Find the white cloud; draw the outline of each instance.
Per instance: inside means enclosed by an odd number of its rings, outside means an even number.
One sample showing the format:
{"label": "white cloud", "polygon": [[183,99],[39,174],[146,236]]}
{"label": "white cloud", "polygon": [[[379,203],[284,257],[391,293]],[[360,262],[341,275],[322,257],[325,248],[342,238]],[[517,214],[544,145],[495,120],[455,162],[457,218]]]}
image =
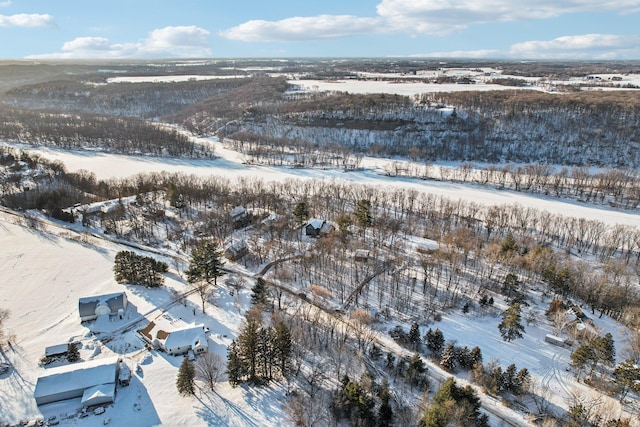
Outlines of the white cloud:
{"label": "white cloud", "polygon": [[206,57],[211,56],[211,51],[208,46],[207,39],[209,32],[201,28],[193,26],[171,26],[153,30],[147,38],[138,42],[128,43],[112,43],[108,38],[100,37],[80,37],[64,43],[60,52],[56,53],[30,56],[29,58],[72,59],[88,59],[137,58],[154,57],[158,58],[167,57]]}
{"label": "white cloud", "polygon": [[381,21],[376,18],[363,18],[347,15],[322,15],[313,17],[293,17],[278,21],[252,20],[237,26],[221,32],[222,36],[228,39],[249,42],[260,41],[264,42],[283,41],[296,41],[345,37],[357,34],[375,32],[376,28],[380,29]]}
{"label": "white cloud", "polygon": [[409,55],[413,57],[456,58],[499,58],[522,59],[577,59],[590,60],[635,59],[640,57],[640,35],[634,35],[587,34],[558,37],[552,40],[543,40],[529,41],[513,44],[505,51],[491,49],[460,51],[435,52]]}
{"label": "white cloud", "polygon": [[54,20],[52,16],[47,14],[17,14],[13,15],[0,15],[0,27],[46,27],[54,25]]}
{"label": "white cloud", "polygon": [[504,56],[499,50],[487,49],[483,49],[479,50],[457,51],[435,52],[423,54],[419,54],[409,55],[413,57],[446,58],[498,58]]}
{"label": "white cloud", "polygon": [[210,33],[206,30],[195,26],[171,26],[151,31],[149,38],[142,42],[141,46],[141,50],[154,54],[159,53],[174,56],[205,56],[210,55],[207,39]]}
{"label": "white cloud", "polygon": [[535,1],[525,0],[381,0],[377,7],[377,13],[387,21],[390,27],[397,31],[410,30],[418,33],[435,34],[449,33],[463,29],[471,25],[501,22],[521,21],[552,18],[567,14],[594,11],[618,11],[622,13],[632,13],[640,11],[640,0],[539,0]]}
{"label": "white cloud", "polygon": [[546,19],[572,13],[614,11],[621,13],[640,13],[640,0],[446,0],[381,0],[376,8],[377,16],[368,18],[344,15],[324,15],[309,17],[295,17],[274,21],[254,20],[246,22],[221,32],[221,36],[229,39],[250,42],[295,41],[344,37],[359,34],[389,32],[415,34],[443,35],[462,30],[472,25],[492,23]]}
{"label": "white cloud", "polygon": [[630,59],[640,57],[640,35],[632,35],[590,34],[559,37],[555,39],[546,41],[528,41],[512,45],[508,55],[512,57],[535,59],[539,58],[594,59]]}
{"label": "white cloud", "polygon": [[5,1],[1,1],[0,3],[0,7],[6,7],[10,5],[11,5],[11,1],[9,0]]}

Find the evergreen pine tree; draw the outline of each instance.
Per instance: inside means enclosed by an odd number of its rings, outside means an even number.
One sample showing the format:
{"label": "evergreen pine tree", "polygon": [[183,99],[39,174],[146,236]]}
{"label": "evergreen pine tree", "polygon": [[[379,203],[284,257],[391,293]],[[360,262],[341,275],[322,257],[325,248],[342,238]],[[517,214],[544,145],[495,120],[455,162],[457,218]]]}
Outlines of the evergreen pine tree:
{"label": "evergreen pine tree", "polygon": [[229,383],[234,387],[240,383],[244,377],[244,371],[243,366],[238,353],[238,348],[235,339],[229,346],[227,350],[227,372]]}
{"label": "evergreen pine tree", "polygon": [[78,361],[80,358],[79,350],[78,350],[77,346],[74,342],[70,342],[67,347],[67,355],[66,357],[68,361],[72,363]]}
{"label": "evergreen pine tree", "polygon": [[417,350],[421,344],[421,340],[419,326],[417,322],[413,322],[413,324],[412,324],[408,335],[408,339],[412,349]]}
{"label": "evergreen pine tree", "polygon": [[620,394],[620,401],[623,402],[629,392],[640,394],[640,367],[636,364],[634,359],[627,359],[615,368],[613,374],[613,381],[618,387]]}
{"label": "evergreen pine tree", "polygon": [[480,306],[483,307],[487,305],[488,305],[488,297],[486,295],[482,295],[482,296],[479,301]]}
{"label": "evergreen pine tree", "polygon": [[440,360],[440,365],[446,370],[450,372],[454,372],[456,365],[456,358],[454,345],[450,343],[443,349],[442,356]]}
{"label": "evergreen pine tree", "polygon": [[443,333],[438,329],[435,330],[429,329],[425,337],[426,347],[432,352],[434,356],[438,359],[442,356],[442,352],[444,347],[445,339]]}
{"label": "evergreen pine tree", "polygon": [[478,346],[476,346],[471,349],[469,356],[470,362],[470,366],[472,369],[475,365],[480,364],[483,362],[483,358],[481,350]]}
{"label": "evergreen pine tree", "polygon": [[488,419],[480,413],[480,400],[473,388],[469,386],[463,387],[457,386],[454,378],[450,378],[441,384],[434,396],[434,404],[428,408],[420,421],[420,426],[431,427],[444,427],[448,425],[458,425],[484,427],[488,425]]}
{"label": "evergreen pine tree", "polygon": [[606,333],[605,336],[596,339],[593,345],[597,357],[599,361],[607,366],[613,366],[615,363],[615,357],[616,353],[615,348],[614,341],[611,333]]}
{"label": "evergreen pine tree", "polygon": [[495,366],[489,375],[490,383],[487,387],[487,390],[492,394],[497,395],[501,393],[505,390],[505,378],[504,373],[501,366]]}
{"label": "evergreen pine tree", "polygon": [[402,378],[404,376],[407,369],[408,361],[406,357],[401,357],[397,359],[397,360],[395,368],[394,377],[398,377]]}
{"label": "evergreen pine tree", "polygon": [[242,364],[248,376],[248,381],[255,383],[259,383],[260,379],[258,375],[258,364],[261,358],[260,349],[260,343],[262,324],[262,315],[259,309],[254,307],[245,314],[246,322],[244,326],[241,330],[237,340],[238,354]]}
{"label": "evergreen pine tree", "polygon": [[273,347],[275,359],[274,361],[281,375],[286,378],[290,375],[290,364],[293,345],[290,331],[286,324],[282,321],[281,321],[275,326]]}
{"label": "evergreen pine tree", "polygon": [[393,353],[389,352],[386,355],[386,360],[385,367],[390,370],[394,367],[395,363],[395,356]]}
{"label": "evergreen pine tree", "polygon": [[217,285],[217,278],[225,274],[222,270],[224,264],[223,255],[216,242],[202,240],[191,250],[191,258],[189,266],[185,273],[188,281],[197,292],[201,299],[203,314],[205,311],[205,303],[212,287]]}
{"label": "evergreen pine tree", "polygon": [[310,212],[307,204],[306,201],[301,201],[296,204],[294,208],[292,213],[300,225],[309,218]]}
{"label": "evergreen pine tree", "polygon": [[355,210],[354,215],[355,220],[359,227],[364,231],[367,227],[371,226],[373,222],[373,218],[371,212],[371,205],[369,201],[365,199],[361,199],[358,203]]}
{"label": "evergreen pine tree", "polygon": [[412,386],[419,383],[423,381],[423,374],[428,370],[419,354],[416,351],[413,355],[408,364],[406,372],[405,377],[410,384]]}
{"label": "evergreen pine tree", "polygon": [[273,329],[269,327],[264,327],[259,329],[258,344],[259,365],[258,376],[261,380],[266,379],[271,380],[273,377],[273,367],[275,363],[275,352],[273,346],[273,335],[274,337]]}
{"label": "evergreen pine tree", "polygon": [[374,361],[375,361],[379,360],[382,356],[382,351],[378,345],[377,347],[376,343],[372,344],[369,350],[369,358]]}
{"label": "evergreen pine tree", "polygon": [[587,344],[582,344],[570,355],[571,363],[572,368],[576,370],[576,377],[580,378],[584,369],[588,366],[592,366],[596,358],[595,352],[591,346]]}
{"label": "evergreen pine tree", "polygon": [[513,304],[501,314],[502,318],[502,322],[497,326],[503,339],[508,342],[518,338],[522,338],[525,330],[522,324],[520,304]]}
{"label": "evergreen pine tree", "polygon": [[515,377],[513,389],[513,394],[520,395],[527,392],[530,388],[531,384],[531,377],[529,372],[527,368],[523,368],[518,371]]}
{"label": "evergreen pine tree", "polygon": [[379,397],[381,402],[380,406],[378,410],[377,425],[379,427],[388,427],[392,426],[393,422],[393,411],[390,402],[391,395],[390,395],[388,382],[385,376],[382,382],[379,393]]}
{"label": "evergreen pine tree", "polygon": [[252,294],[251,295],[251,303],[254,305],[264,305],[267,301],[267,283],[265,279],[261,277],[258,277],[254,285],[251,290]]}
{"label": "evergreen pine tree", "polygon": [[184,357],[178,372],[176,383],[177,388],[179,393],[183,395],[193,395],[195,392],[195,368],[192,362],[188,357]]}
{"label": "evergreen pine tree", "polygon": [[471,360],[469,347],[465,346],[458,351],[456,355],[458,364],[459,365],[461,369],[469,369],[473,366]]}
{"label": "evergreen pine tree", "polygon": [[516,364],[512,363],[506,369],[503,374],[503,389],[506,391],[513,391],[517,372]]}

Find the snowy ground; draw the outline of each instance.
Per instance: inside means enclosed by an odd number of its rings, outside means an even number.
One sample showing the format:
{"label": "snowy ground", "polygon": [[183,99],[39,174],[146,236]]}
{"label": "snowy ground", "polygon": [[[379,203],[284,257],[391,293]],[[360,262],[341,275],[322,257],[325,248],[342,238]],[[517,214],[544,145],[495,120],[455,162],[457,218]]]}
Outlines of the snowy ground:
{"label": "snowy ground", "polygon": [[[6,328],[18,338],[0,357],[12,365],[11,372],[0,377],[0,422],[16,423],[20,421],[55,415],[63,419],[62,425],[101,425],[108,417],[113,425],[182,425],[279,426],[285,424],[283,412],[284,391],[276,385],[269,388],[250,389],[241,387],[233,389],[226,383],[221,384],[215,394],[198,392],[195,400],[178,396],[174,385],[180,358],[145,350],[134,332],[127,332],[108,342],[101,341],[94,324],[80,324],[77,312],[77,301],[80,297],[127,290],[131,307],[122,323],[130,322],[143,315],[150,319],[160,314],[156,307],[164,307],[171,302],[167,290],[152,290],[120,285],[113,280],[113,259],[117,251],[129,248],[92,236],[85,243],[72,232],[53,226],[46,230],[35,230],[16,224],[16,216],[0,212],[0,281],[4,289],[0,296],[0,307],[12,310]],[[231,179],[250,176],[269,180],[302,179],[340,179],[383,187],[404,187],[487,204],[517,203],[551,212],[600,220],[610,224],[616,223],[640,226],[640,214],[536,195],[496,190],[479,186],[384,176],[382,172],[392,160],[367,158],[363,159],[364,170],[355,172],[246,165],[241,155],[214,142],[218,158],[214,160],[197,160],[133,157],[91,152],[71,152],[46,148],[27,148],[49,158],[63,161],[69,171],[85,169],[95,172],[98,178],[125,177],[141,172],[164,171],[201,175],[223,175]],[[80,399],[37,407],[32,396],[36,380],[47,369],[37,366],[46,346],[65,343],[79,340],[81,356],[85,360],[123,354],[129,366],[140,364],[143,372],[134,374],[131,385],[118,391],[115,404],[106,408],[105,414],[78,418]],[[540,315],[540,326],[528,326],[525,338],[506,345],[499,336],[497,328],[499,317],[487,316],[478,319],[460,315],[446,316],[436,326],[443,330],[446,340],[455,340],[460,346],[481,346],[486,361],[498,359],[503,367],[513,362],[519,367],[526,367],[553,391],[553,404],[563,407],[566,396],[576,388],[582,389],[565,369],[570,351],[543,343],[544,335],[550,331]],[[226,358],[226,347],[237,332],[242,318],[232,297],[225,293],[217,295],[219,304],[203,316],[199,309],[199,300],[193,299],[187,306],[177,305],[168,310],[169,316],[189,322],[201,322],[210,328],[210,350]],[[625,335],[609,319],[595,319],[597,325],[614,335],[617,343],[621,343]],[[184,281],[174,272],[170,272],[165,283],[168,288],[185,289]],[[125,326],[114,321],[113,329]]]}
{"label": "snowy ground", "polygon": [[[183,425],[280,426],[284,424],[282,406],[283,390],[277,386],[261,389],[232,388],[226,383],[222,383],[215,394],[197,392],[196,399],[181,397],[174,386],[178,368],[182,358],[146,350],[133,330],[119,334],[112,340],[104,339],[108,334],[95,334],[95,322],[80,323],[77,298],[126,290],[130,303],[124,320],[111,322],[111,331],[124,326],[145,314],[150,319],[162,313],[155,309],[171,303],[167,290],[139,288],[115,283],[112,270],[115,252],[128,248],[93,237],[86,243],[72,239],[75,234],[56,227],[47,227],[48,231],[30,229],[16,223],[15,216],[0,211],[0,281],[4,289],[0,296],[0,306],[11,311],[5,330],[16,335],[16,340],[0,354],[0,360],[11,364],[10,372],[0,376],[0,423],[17,423],[21,421],[57,416],[62,425],[98,426],[109,418],[112,425],[121,426]],[[121,354],[132,369],[138,363],[142,369],[139,374],[134,372],[130,386],[118,388],[116,403],[107,407],[104,414],[79,418],[80,398],[37,407],[33,395],[37,377],[45,373],[48,368],[37,366],[46,346],[71,342],[79,342],[81,359],[87,360]],[[189,322],[201,322],[210,328],[209,349],[226,359],[226,347],[236,334],[242,318],[235,307],[233,299],[226,294],[219,294],[219,307],[212,307],[205,317],[199,309],[193,315],[193,308],[201,306],[197,300],[189,301],[186,306],[178,304],[167,311],[168,315]],[[184,282],[170,271],[165,282],[166,287],[184,290]],[[54,362],[50,366],[59,366],[62,362]]]}
{"label": "snowy ground", "polygon": [[95,173],[98,179],[119,178],[128,177],[138,173],[166,171],[172,173],[193,174],[199,176],[219,175],[232,179],[240,177],[252,177],[261,178],[267,181],[281,181],[293,178],[302,179],[343,180],[385,188],[401,187],[448,197],[455,200],[460,199],[471,201],[487,206],[519,203],[523,206],[547,211],[551,213],[598,220],[610,225],[620,224],[640,227],[640,216],[634,211],[623,211],[614,209],[608,206],[597,206],[566,199],[560,199],[548,196],[500,190],[479,185],[436,181],[427,181],[413,178],[385,176],[385,172],[395,160],[376,158],[363,158],[361,171],[345,172],[340,169],[297,169],[286,167],[276,167],[245,164],[243,156],[237,152],[224,148],[222,144],[209,140],[201,139],[203,143],[214,144],[217,160],[172,159],[140,156],[136,157],[87,151],[68,151],[45,147],[35,148],[30,146],[10,144],[12,146],[35,152],[49,159],[62,161],[70,172],[84,169]]}
{"label": "snowy ground", "polygon": [[[385,93],[409,96],[417,95],[425,93],[472,91],[513,90],[514,86],[508,86],[489,83],[471,84],[441,83],[443,84],[409,81],[404,82],[388,81],[362,80],[294,80],[288,82],[297,85],[303,90],[308,91],[329,91],[348,92],[354,94],[360,94]],[[533,86],[529,86],[525,89],[542,90],[540,87]]]}
{"label": "snowy ground", "polygon": [[108,78],[106,83],[166,83],[177,82],[194,81],[209,80],[230,79],[246,77],[245,75],[236,76],[234,75],[226,76],[204,75],[157,75],[155,76],[127,76]]}

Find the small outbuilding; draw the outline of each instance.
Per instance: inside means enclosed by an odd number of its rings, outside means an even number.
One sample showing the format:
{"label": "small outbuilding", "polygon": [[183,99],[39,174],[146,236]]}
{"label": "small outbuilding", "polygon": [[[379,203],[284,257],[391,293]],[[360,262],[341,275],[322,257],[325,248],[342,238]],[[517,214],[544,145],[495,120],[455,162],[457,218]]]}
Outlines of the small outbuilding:
{"label": "small outbuilding", "polygon": [[103,315],[114,316],[118,315],[123,316],[126,311],[128,300],[125,292],[116,293],[79,298],[79,314],[82,322],[94,320]]}
{"label": "small outbuilding", "polygon": [[236,229],[242,228],[248,226],[252,220],[252,216],[249,211],[242,206],[236,206],[231,210],[230,215],[231,219],[233,223],[233,228]]}
{"label": "small outbuilding", "polygon": [[45,357],[52,357],[50,358],[66,355],[68,351],[69,345],[68,343],[64,344],[60,344],[49,346],[45,348]]}
{"label": "small outbuilding", "polygon": [[545,341],[551,344],[561,347],[568,347],[569,345],[567,340],[561,337],[555,336],[557,335],[547,334],[545,337]]}
{"label": "small outbuilding", "polygon": [[115,401],[115,391],[116,389],[115,384],[109,383],[111,384],[103,384],[92,387],[85,390],[82,396],[81,403],[83,407],[87,407],[111,403]]}
{"label": "small outbuilding", "polygon": [[224,250],[224,256],[231,261],[236,261],[240,259],[249,254],[249,249],[247,245],[245,240],[239,240],[227,246]]}

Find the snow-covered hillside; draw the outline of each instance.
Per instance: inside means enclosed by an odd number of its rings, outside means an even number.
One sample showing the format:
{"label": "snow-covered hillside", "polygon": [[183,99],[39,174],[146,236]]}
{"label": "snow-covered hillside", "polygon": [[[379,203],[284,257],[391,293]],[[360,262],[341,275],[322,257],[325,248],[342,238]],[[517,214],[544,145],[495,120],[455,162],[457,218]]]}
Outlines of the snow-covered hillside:
{"label": "snow-covered hillside", "polygon": [[[197,301],[176,305],[163,312],[172,302],[167,289],[185,290],[185,282],[173,273],[168,275],[163,289],[141,289],[116,283],[113,277],[113,259],[117,251],[130,248],[51,225],[35,229],[19,223],[19,217],[0,211],[0,282],[2,286],[0,306],[10,310],[11,314],[4,327],[16,338],[0,353],[0,358],[11,365],[9,372],[0,376],[0,423],[16,424],[20,422],[56,416],[61,425],[99,426],[108,419],[115,426],[187,426],[221,425],[236,426],[256,425],[265,426],[282,426],[284,414],[279,410],[284,391],[276,387],[253,391],[241,387],[234,389],[222,382],[214,394],[198,393],[197,400],[179,396],[174,383],[182,357],[144,350],[143,342],[136,336],[135,328],[115,335],[97,330],[121,330],[139,319],[141,328],[149,320],[162,314],[186,322],[202,322],[210,328],[209,348],[226,359],[226,346],[237,333],[241,318],[227,294],[216,295],[220,306],[213,308],[205,317],[199,309],[194,317],[193,308],[200,305]],[[80,398],[37,407],[33,396],[36,380],[59,362],[43,367],[38,366],[47,346],[77,341],[82,360],[98,359],[120,354],[134,372],[130,386],[118,388],[115,405],[108,406],[104,414],[80,418]],[[130,302],[125,319],[113,321],[101,329],[92,321],[81,324],[78,312],[78,298],[115,292],[126,291]],[[142,368],[135,373],[136,364]]]}

